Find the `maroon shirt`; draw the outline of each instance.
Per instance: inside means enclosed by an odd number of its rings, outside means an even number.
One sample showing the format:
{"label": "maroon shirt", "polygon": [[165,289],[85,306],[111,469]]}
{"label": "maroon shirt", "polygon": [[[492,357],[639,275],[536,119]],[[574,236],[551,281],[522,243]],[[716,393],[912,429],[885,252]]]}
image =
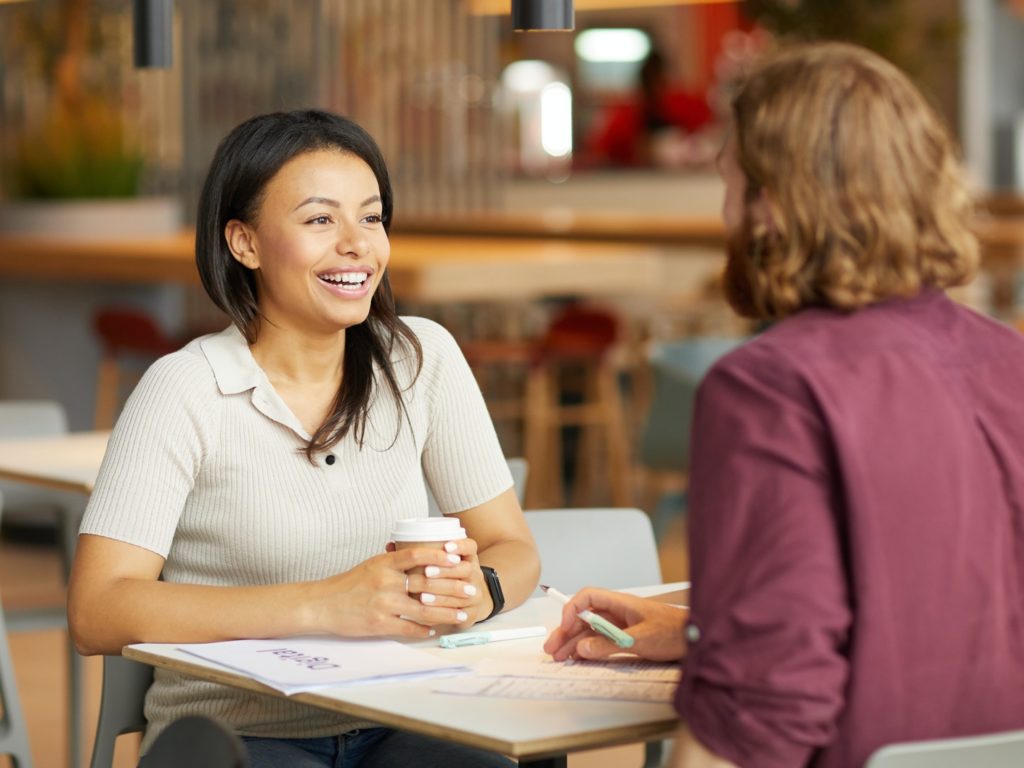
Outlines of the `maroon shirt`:
{"label": "maroon shirt", "polygon": [[952,302],[940,292],[928,291],[913,300],[891,300],[848,315],[819,309],[800,311],[721,360],[707,376],[698,393],[693,440],[689,529],[693,585],[690,645],[676,707],[701,743],[744,768],[785,766],[858,767],[884,743],[1024,728],[1024,337]]}

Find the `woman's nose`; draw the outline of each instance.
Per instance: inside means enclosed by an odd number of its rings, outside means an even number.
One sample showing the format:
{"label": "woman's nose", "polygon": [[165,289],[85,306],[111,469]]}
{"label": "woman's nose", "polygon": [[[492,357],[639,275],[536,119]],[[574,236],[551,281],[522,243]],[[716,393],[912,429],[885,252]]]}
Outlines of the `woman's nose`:
{"label": "woman's nose", "polygon": [[336,250],[343,255],[353,255],[360,258],[366,254],[367,242],[366,234],[357,222],[352,222],[341,219],[339,223]]}

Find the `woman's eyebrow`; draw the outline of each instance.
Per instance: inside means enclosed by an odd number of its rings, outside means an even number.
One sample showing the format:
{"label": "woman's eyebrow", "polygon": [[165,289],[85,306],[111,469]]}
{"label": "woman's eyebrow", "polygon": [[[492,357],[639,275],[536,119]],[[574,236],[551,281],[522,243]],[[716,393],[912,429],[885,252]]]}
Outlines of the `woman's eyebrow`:
{"label": "woman's eyebrow", "polygon": [[314,196],[304,200],[292,210],[296,210],[308,204],[313,203],[323,204],[340,209],[340,203],[337,201],[329,198]]}

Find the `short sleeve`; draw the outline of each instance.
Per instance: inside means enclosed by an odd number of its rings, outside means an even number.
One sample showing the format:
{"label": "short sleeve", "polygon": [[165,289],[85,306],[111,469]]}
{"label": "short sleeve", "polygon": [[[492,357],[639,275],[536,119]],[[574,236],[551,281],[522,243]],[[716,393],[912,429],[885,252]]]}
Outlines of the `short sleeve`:
{"label": "short sleeve", "polygon": [[840,534],[841,500],[826,427],[798,376],[784,365],[734,354],[713,369],[701,386],[696,403],[692,450],[689,529],[693,594],[683,681],[675,699],[678,711],[701,743],[718,755],[739,765],[774,767],[801,765],[834,736],[849,667],[844,654],[851,621]]}
{"label": "short sleeve", "polygon": [[452,335],[438,324],[420,319],[414,325],[424,347],[424,367],[421,374],[428,404],[428,426],[422,459],[424,473],[441,511],[446,514],[464,511],[491,500],[513,486],[512,478],[481,392],[469,366]]}
{"label": "short sleeve", "polygon": [[187,499],[209,448],[212,423],[212,391],[216,386],[208,365],[197,355],[186,349],[161,359],[151,366],[129,398],[113,432],[79,532],[104,536],[148,549],[166,558]]}

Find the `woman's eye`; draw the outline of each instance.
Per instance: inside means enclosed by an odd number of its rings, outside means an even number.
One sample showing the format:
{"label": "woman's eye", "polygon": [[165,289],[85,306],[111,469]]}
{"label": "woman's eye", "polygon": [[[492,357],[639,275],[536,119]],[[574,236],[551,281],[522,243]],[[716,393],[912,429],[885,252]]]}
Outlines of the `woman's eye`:
{"label": "woman's eye", "polygon": [[382,216],[379,214],[370,214],[364,218],[364,221],[371,223],[382,223]]}
{"label": "woman's eye", "polygon": [[329,216],[325,215],[320,215],[310,219],[308,223],[322,225],[329,224],[331,221]]}

